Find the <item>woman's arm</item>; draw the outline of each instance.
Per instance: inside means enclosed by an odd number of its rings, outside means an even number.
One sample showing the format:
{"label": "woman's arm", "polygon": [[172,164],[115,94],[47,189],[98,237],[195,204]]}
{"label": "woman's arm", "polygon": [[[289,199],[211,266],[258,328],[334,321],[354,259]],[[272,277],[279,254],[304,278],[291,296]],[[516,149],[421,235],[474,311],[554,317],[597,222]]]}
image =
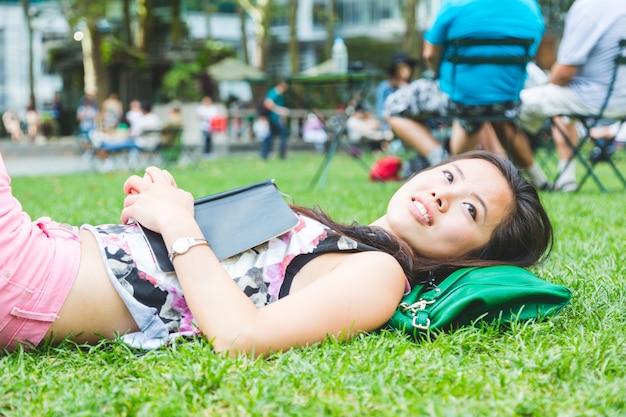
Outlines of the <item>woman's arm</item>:
{"label": "woman's arm", "polygon": [[264,101],[264,105],[268,110],[277,114],[281,116],[288,116],[289,114],[289,109],[285,107],[279,106],[275,101],[270,98],[265,98]]}
{"label": "woman's arm", "polygon": [[576,74],[579,66],[571,65],[567,65],[556,62],[552,67],[550,73],[550,77],[549,82],[560,86],[567,86],[572,80]]}
{"label": "woman's arm", "polygon": [[[258,355],[321,341],[327,336],[350,337],[360,331],[373,330],[385,324],[397,306],[404,289],[404,276],[401,267],[390,255],[379,252],[367,252],[345,255],[335,267],[298,291],[258,310],[222,267],[219,261],[208,246],[194,246],[187,253],[174,257],[174,265],[188,304],[204,335],[211,341],[216,351],[226,351],[233,355],[242,352]],[[161,233],[169,248],[178,237],[195,237],[203,236],[193,217],[193,204],[189,210],[186,192],[175,189],[168,172],[149,168],[154,184],[128,180],[127,190],[135,189],[137,193],[126,198],[122,219],[134,218],[146,226]],[[154,213],[156,204],[160,207],[159,214]]]}
{"label": "woman's arm", "polygon": [[[404,280],[400,266],[390,255],[377,252],[367,252],[348,255],[332,270],[296,292],[263,308],[257,309],[227,274],[213,262],[215,257],[207,262],[210,249],[204,246],[190,257],[179,257],[175,265],[188,304],[206,337],[212,341],[215,350],[236,354],[242,352],[262,355],[268,352],[284,350],[321,341],[329,335],[341,338],[348,338],[361,331],[371,331],[385,324],[399,303],[404,287]],[[205,272],[210,267],[211,275]]]}

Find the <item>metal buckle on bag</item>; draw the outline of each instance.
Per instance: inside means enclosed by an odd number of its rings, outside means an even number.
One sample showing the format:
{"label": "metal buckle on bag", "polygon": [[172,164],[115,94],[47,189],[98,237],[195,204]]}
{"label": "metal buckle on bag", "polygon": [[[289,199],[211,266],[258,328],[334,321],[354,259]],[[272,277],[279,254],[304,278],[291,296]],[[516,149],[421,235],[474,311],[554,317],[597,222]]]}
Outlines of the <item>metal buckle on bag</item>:
{"label": "metal buckle on bag", "polygon": [[405,302],[400,304],[404,311],[410,311],[415,314],[418,311],[426,309],[427,306],[435,302],[435,300],[428,301],[426,300],[421,299],[411,304],[409,306],[409,304]]}
{"label": "metal buckle on bag", "polygon": [[431,300],[429,301],[421,299],[414,304],[416,310],[422,310],[426,309],[427,306],[435,302],[437,300]]}
{"label": "metal buckle on bag", "polygon": [[426,317],[426,322],[422,324],[418,322],[418,312],[426,309],[428,305],[433,303],[437,300],[427,300],[421,299],[412,304],[404,303],[400,304],[404,311],[409,311],[413,314],[412,326],[417,329],[423,330],[427,330],[430,326],[430,318]]}
{"label": "metal buckle on bag", "polygon": [[430,326],[430,318],[428,318],[426,319],[426,323],[424,324],[417,323],[418,316],[416,314],[413,318],[412,323],[413,327],[420,330],[428,330]]}

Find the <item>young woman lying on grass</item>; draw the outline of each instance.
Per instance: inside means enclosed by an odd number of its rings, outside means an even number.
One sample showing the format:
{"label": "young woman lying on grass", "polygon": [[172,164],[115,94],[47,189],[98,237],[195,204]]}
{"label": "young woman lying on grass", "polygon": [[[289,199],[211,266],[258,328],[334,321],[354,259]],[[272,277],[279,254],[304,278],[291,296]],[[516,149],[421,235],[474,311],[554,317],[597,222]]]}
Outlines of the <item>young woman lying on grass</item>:
{"label": "young woman lying on grass", "polygon": [[119,225],[70,227],[43,217],[33,222],[12,195],[10,179],[0,157],[0,346],[12,351],[19,344],[29,347],[47,340],[57,343],[69,337],[82,344],[119,336],[135,346],[147,348],[160,346],[175,336],[203,334],[217,351],[246,352],[258,355],[322,341],[326,336],[346,338],[384,326],[411,284],[428,280],[430,270],[475,265],[511,264],[526,267],[538,262],[552,247],[552,226],[534,188],[509,162],[489,153],[479,151],[463,154],[411,177],[392,197],[381,217],[368,226],[340,225],[317,210],[293,206],[300,223],[284,235],[222,262],[202,240],[172,258],[176,273],[162,273],[157,267],[136,222],[162,234],[168,247],[179,247],[181,239],[202,237],[193,215],[193,195],[178,188],[170,172],[153,167],[147,168],[144,177],[131,176],[124,185],[126,196]]}

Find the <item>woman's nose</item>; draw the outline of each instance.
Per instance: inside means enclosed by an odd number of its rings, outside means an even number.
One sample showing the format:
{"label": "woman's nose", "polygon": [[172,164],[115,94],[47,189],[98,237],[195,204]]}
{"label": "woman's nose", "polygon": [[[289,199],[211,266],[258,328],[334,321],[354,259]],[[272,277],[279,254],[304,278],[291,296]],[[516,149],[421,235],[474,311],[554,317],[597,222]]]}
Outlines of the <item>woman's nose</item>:
{"label": "woman's nose", "polygon": [[440,191],[431,191],[431,196],[433,197],[435,204],[436,207],[439,211],[444,212],[448,210],[449,206],[449,202],[450,196],[445,193],[446,192]]}

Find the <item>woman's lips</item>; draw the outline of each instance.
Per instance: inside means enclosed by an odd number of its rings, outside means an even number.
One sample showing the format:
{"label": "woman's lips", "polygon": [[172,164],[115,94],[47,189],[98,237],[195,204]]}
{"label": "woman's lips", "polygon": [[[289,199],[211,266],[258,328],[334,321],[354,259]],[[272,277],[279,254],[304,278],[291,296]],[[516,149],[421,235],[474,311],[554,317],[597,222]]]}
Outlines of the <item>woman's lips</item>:
{"label": "woman's lips", "polygon": [[426,205],[425,205],[415,197],[411,199],[410,209],[414,216],[423,224],[429,226],[432,224],[432,217]]}

